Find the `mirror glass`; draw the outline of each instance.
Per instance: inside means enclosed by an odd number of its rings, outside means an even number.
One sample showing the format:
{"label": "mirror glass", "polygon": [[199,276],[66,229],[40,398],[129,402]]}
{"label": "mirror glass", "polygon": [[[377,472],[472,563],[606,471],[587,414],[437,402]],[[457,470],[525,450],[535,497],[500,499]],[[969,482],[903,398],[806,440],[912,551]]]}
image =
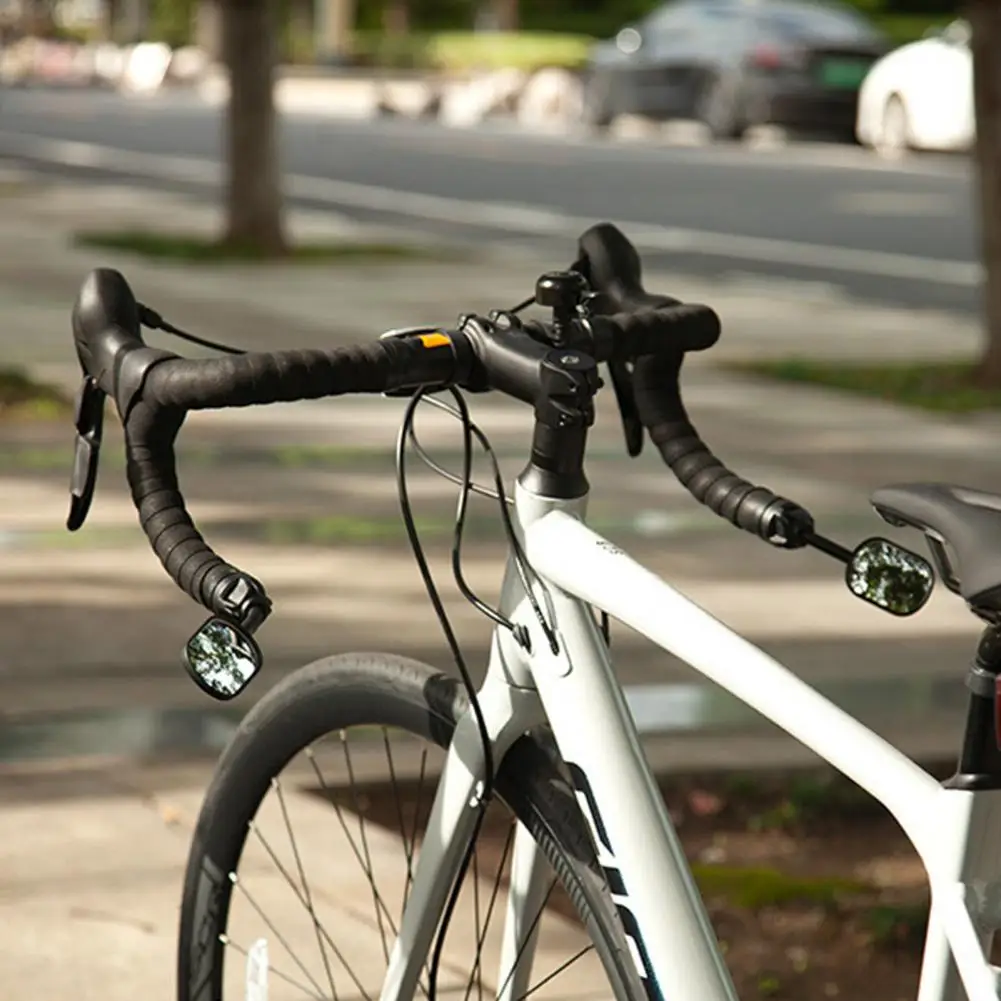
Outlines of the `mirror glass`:
{"label": "mirror glass", "polygon": [[934,572],[929,562],[917,554],[883,538],[872,538],[861,543],[854,551],[846,569],[846,582],[850,591],[859,598],[894,615],[903,616],[911,615],[920,610],[931,595],[934,585]]}
{"label": "mirror glass", "polygon": [[220,700],[232,699],[246,688],[260,670],[263,658],[256,642],[240,629],[219,619],[211,618],[189,640],[184,651],[185,666],[198,685],[207,693]]}
{"label": "mirror glass", "polygon": [[642,42],[642,38],[639,31],[635,28],[631,27],[625,27],[620,31],[616,37],[616,45],[619,50],[626,54],[632,54],[636,52],[640,49]]}

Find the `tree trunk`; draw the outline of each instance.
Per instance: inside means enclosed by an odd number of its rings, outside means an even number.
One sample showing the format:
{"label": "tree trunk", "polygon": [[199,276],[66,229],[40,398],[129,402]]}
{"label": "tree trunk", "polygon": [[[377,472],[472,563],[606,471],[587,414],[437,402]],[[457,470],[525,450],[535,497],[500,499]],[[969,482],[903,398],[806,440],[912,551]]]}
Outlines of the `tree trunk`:
{"label": "tree trunk", "polygon": [[227,126],[228,177],[226,243],[276,255],[286,252],[274,88],[277,21],[271,0],[221,0],[223,60],[228,71],[230,86]]}
{"label": "tree trunk", "polygon": [[119,20],[121,7],[121,0],[105,0],[103,11],[101,30],[102,41],[114,42],[117,36],[117,28]]}
{"label": "tree trunk", "polygon": [[356,0],[317,0],[316,13],[317,61],[324,64],[343,65],[349,58],[354,31],[356,8]]}
{"label": "tree trunk", "polygon": [[55,26],[53,14],[53,7],[49,0],[29,0],[22,7],[22,29],[26,35],[37,37],[51,37]]}
{"label": "tree trunk", "polygon": [[222,0],[197,0],[195,19],[195,44],[202,50],[213,63],[222,59],[221,20],[222,16],[221,7]]}
{"label": "tree trunk", "polygon": [[386,34],[400,36],[408,34],[410,29],[410,5],[409,0],[387,0],[383,10],[383,29]]}
{"label": "tree trunk", "polygon": [[979,380],[985,387],[1001,388],[1001,5],[995,0],[969,0],[967,14],[971,28],[976,132],[975,154],[979,192],[979,217],[981,221],[981,252],[984,269],[983,302],[985,329],[984,349],[980,360]]}
{"label": "tree trunk", "polygon": [[120,0],[119,7],[119,12],[124,43],[129,45],[138,43],[146,40],[150,14],[148,0]]}
{"label": "tree trunk", "polygon": [[314,0],[291,0],[289,7],[289,25],[290,47],[292,54],[296,54],[315,58]]}
{"label": "tree trunk", "polygon": [[493,13],[497,31],[504,32],[515,32],[519,30],[519,0],[493,0]]}

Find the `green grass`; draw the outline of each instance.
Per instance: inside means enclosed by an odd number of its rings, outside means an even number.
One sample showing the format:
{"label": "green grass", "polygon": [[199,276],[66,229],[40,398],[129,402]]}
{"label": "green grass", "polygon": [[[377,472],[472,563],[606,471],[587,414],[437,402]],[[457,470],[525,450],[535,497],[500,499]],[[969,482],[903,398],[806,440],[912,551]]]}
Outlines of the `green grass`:
{"label": "green grass", "polygon": [[869,892],[871,888],[864,882],[849,879],[830,877],[802,877],[787,875],[770,868],[750,868],[695,864],[692,871],[701,893],[707,897],[724,898],[733,905],[750,910],[793,904],[810,904],[834,909],[844,898]]}
{"label": "green grass", "polygon": [[22,419],[57,419],[67,417],[72,411],[72,405],[69,399],[57,388],[35,381],[19,368],[0,368],[0,421]]}
{"label": "green grass", "polygon": [[187,263],[258,263],[291,262],[308,264],[315,263],[397,260],[417,260],[447,256],[441,249],[430,249],[408,244],[355,242],[303,243],[290,247],[287,253],[277,257],[250,245],[232,245],[212,237],[138,230],[92,231],[75,234],[73,242],[75,246],[130,253],[153,259]]}
{"label": "green grass", "polygon": [[529,71],[546,67],[576,68],[585,65],[594,40],[587,36],[540,32],[496,33],[455,33],[440,33],[432,37],[427,49],[429,62],[433,65],[446,70],[459,70],[471,68],[511,68]]}
{"label": "green grass", "polygon": [[794,358],[774,361],[735,362],[724,366],[730,370],[779,381],[817,386],[931,411],[951,413],[968,413],[1001,408],[1001,389],[986,389],[977,385],[975,364],[971,362],[931,362],[912,364],[885,363],[862,365],[845,362],[829,362]]}
{"label": "green grass", "polygon": [[278,445],[269,452],[278,465],[292,469],[317,469],[376,464],[389,470],[393,469],[393,453],[391,447],[378,448],[350,446],[326,445],[293,445]]}
{"label": "green grass", "polygon": [[880,29],[884,31],[895,45],[902,45],[922,38],[930,28],[943,28],[951,22],[954,18],[944,15],[935,17],[926,15],[914,14],[874,14],[872,19]]}
{"label": "green grass", "polygon": [[[362,544],[406,541],[405,529],[401,519],[393,513],[383,519],[332,515],[321,517],[265,521],[262,526],[264,538],[268,543],[282,545]],[[452,521],[416,518],[416,526],[421,536],[442,535],[452,530]]]}
{"label": "green grass", "polygon": [[412,33],[406,36],[396,37],[377,32],[356,32],[352,45],[354,56],[360,63],[398,69],[434,69],[449,72],[462,72],[475,69],[515,68],[530,72],[540,68],[555,67],[574,69],[585,64],[594,39],[587,35],[556,32],[458,32]]}
{"label": "green grass", "polygon": [[767,974],[760,977],[757,984],[757,990],[760,997],[773,997],[778,995],[782,988],[782,984],[780,980],[777,976],[771,974]]}
{"label": "green grass", "polygon": [[929,908],[927,902],[899,905],[878,905],[865,912],[865,924],[874,944],[882,947],[920,949],[925,939],[929,914]]}

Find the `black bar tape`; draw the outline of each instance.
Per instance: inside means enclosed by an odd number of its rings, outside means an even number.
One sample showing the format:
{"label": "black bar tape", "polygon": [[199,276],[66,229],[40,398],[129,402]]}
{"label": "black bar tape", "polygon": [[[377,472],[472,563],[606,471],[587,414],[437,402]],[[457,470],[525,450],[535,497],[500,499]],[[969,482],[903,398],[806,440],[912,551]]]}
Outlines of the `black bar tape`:
{"label": "black bar tape", "polygon": [[767,488],[754,485],[731,471],[712,453],[689,422],[685,421],[674,424],[661,424],[649,429],[651,438],[678,479],[695,498],[716,514],[738,527],[771,542],[788,542],[784,519],[790,503]]}
{"label": "black bar tape", "polygon": [[416,338],[401,338],[330,350],[295,350],[195,360],[179,359],[154,367],[148,375],[143,397],[164,406],[188,410],[246,406],[319,398],[350,393],[383,392],[408,386],[449,382],[457,366],[452,344],[429,348]]}
{"label": "black bar tape", "polygon": [[423,342],[400,339],[329,351],[292,351],[204,360],[169,358],[150,367],[140,400],[132,407],[125,423],[127,475],[140,522],[165,570],[178,586],[216,615],[232,619],[235,595],[251,580],[270,609],[261,584],[219,557],[199,533],[185,507],[176,474],[174,444],[187,410],[239,406],[324,397],[355,392],[381,392],[403,386],[448,383],[457,369],[454,348],[448,341],[429,348]]}
{"label": "black bar tape", "polygon": [[755,485],[734,473],[721,462],[701,439],[688,417],[680,397],[679,378],[683,357],[680,352],[675,358],[651,357],[637,359],[633,372],[637,407],[640,419],[665,461],[680,481],[698,501],[732,524],[775,545],[797,548],[805,544],[805,536],[813,530],[812,518],[804,509],[767,488]]}
{"label": "black bar tape", "polygon": [[230,619],[231,606],[225,599],[246,575],[214,553],[195,527],[187,511],[178,484],[173,446],[184,417],[184,411],[176,408],[165,409],[141,400],[133,409],[125,425],[127,477],[140,522],[156,555],[173,581],[185,592],[216,615]]}

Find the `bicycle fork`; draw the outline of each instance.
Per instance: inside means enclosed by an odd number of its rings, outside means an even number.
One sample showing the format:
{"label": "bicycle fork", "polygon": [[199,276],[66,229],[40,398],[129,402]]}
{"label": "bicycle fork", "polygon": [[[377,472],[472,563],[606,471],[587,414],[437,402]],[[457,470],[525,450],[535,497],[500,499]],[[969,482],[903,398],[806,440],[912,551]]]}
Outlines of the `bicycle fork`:
{"label": "bicycle fork", "polygon": [[[447,899],[459,877],[464,856],[474,834],[482,802],[486,769],[482,736],[474,713],[470,710],[458,721],[442,770],[396,941],[391,951],[380,1001],[409,1001],[416,996],[422,968],[433,949]],[[510,1001],[526,993],[526,977],[530,971],[538,923],[534,917],[542,904],[543,861],[528,831],[519,823],[516,835],[509,898],[506,910],[498,996]],[[537,693],[510,685],[501,668],[495,638],[490,669],[477,697],[491,743],[494,762],[499,764],[513,743],[527,730],[545,721]]]}

